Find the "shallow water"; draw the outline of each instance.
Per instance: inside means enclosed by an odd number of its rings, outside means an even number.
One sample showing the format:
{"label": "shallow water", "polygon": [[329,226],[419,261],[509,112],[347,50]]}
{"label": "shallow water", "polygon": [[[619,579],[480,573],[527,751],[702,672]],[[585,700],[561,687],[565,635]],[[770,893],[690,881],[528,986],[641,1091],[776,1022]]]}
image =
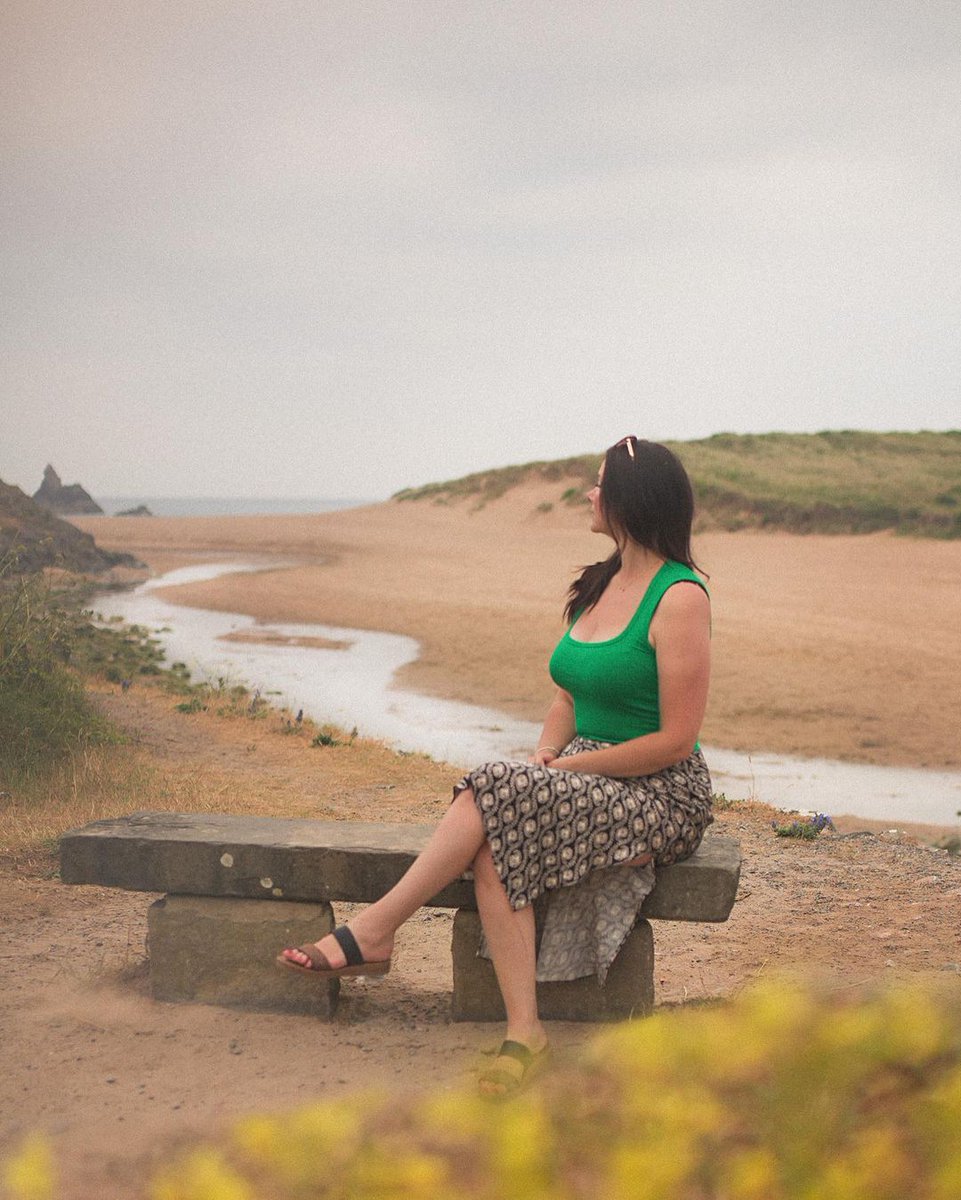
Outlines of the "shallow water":
{"label": "shallow water", "polygon": [[[110,593],[99,598],[96,607],[104,617],[116,616],[151,629],[160,639],[169,662],[184,661],[195,679],[241,683],[320,722],[327,721],[385,741],[402,750],[422,752],[461,767],[497,757],[525,757],[537,739],[541,726],[480,707],[404,691],[393,686],[395,671],[418,656],[418,642],[404,636],[319,625],[278,624],[258,625],[252,617],[176,605],[157,593],[158,588],[214,578],[223,574],[264,569],[264,564],[220,563],[181,568],[126,593]],[[732,799],[750,796],[779,807],[834,814],[851,813],[872,819],[954,825],[961,805],[961,774],[745,753],[704,747],[716,790]],[[325,638],[349,644],[341,649],[283,644],[283,639]],[[271,642],[224,641],[224,635],[254,631]]]}

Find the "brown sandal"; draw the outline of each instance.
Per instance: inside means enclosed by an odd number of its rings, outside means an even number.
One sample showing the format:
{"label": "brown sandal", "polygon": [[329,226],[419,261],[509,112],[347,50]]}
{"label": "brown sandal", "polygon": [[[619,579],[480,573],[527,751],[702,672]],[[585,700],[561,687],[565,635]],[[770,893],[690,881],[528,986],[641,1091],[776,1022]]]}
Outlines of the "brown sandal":
{"label": "brown sandal", "polygon": [[333,967],[324,953],[313,944],[289,948],[296,950],[309,959],[309,966],[297,963],[281,954],[276,957],[277,965],[290,969],[327,978],[335,978],[361,976],[382,976],[389,972],[391,960],[368,962],[364,959],[361,951],[351,931],[344,925],[333,930],[333,935],[343,950],[346,960],[345,966]]}

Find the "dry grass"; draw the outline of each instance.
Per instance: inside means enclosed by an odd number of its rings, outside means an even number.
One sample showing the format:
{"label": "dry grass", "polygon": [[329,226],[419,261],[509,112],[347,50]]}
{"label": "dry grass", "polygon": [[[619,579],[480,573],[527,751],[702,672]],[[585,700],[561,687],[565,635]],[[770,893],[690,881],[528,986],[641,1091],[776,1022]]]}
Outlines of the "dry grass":
{"label": "dry grass", "polygon": [[254,720],[240,708],[210,703],[194,712],[177,712],[178,696],[169,694],[156,681],[146,681],[127,695],[102,680],[91,682],[91,696],[108,717],[136,740],[77,749],[56,764],[8,779],[0,803],[0,860],[37,875],[54,872],[59,838],[67,830],[136,811],[230,812],[248,815],[379,820],[434,820],[447,804],[455,770],[424,755],[398,753],[379,742],[330,729],[335,745],[312,745],[319,730],[311,721],[297,727],[286,713],[267,708]]}
{"label": "dry grass", "polygon": [[[21,866],[38,869],[52,861],[60,835],[66,830],[97,820],[129,812],[156,790],[156,774],[145,755],[129,746],[106,745],[76,749],[63,760],[46,768],[23,774],[11,780],[0,804],[0,859]],[[133,805],[130,797],[137,797],[138,803]]]}

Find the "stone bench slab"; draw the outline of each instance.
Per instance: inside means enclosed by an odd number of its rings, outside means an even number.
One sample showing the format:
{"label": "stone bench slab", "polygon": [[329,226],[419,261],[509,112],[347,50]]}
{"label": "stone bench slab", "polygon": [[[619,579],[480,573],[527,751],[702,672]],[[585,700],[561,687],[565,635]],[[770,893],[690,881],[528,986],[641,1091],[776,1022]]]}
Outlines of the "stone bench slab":
{"label": "stone bench slab", "polygon": [[[369,903],[381,897],[405,872],[432,834],[434,825],[253,817],[240,815],[140,812],[117,819],[98,821],[63,835],[61,842],[61,879],[68,884],[88,884],[167,894],[315,902],[343,901]],[[640,915],[655,919],[719,922],[727,919],[735,900],[741,859],[737,841],[709,833],[695,855],[681,863],[658,869],[656,886],[645,902]],[[432,906],[476,909],[472,880],[467,875],[448,886],[429,902]]]}

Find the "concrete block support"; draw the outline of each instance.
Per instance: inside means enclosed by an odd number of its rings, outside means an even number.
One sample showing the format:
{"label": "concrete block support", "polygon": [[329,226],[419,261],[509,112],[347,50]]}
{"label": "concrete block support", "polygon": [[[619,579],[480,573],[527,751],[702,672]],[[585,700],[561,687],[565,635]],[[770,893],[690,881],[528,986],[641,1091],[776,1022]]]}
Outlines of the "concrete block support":
{"label": "concrete block support", "polygon": [[[572,1021],[610,1021],[651,1014],[654,1000],[653,968],[654,960],[653,934],[649,922],[643,919],[638,921],[611,967],[605,985],[601,987],[594,976],[567,982],[538,983],[537,988],[538,1008],[542,1019]],[[453,937],[453,992],[452,1013],[454,1021],[501,1021],[506,1017],[491,961],[477,955],[481,928],[479,915],[474,911],[460,908],[455,915]]]}
{"label": "concrete block support", "polygon": [[265,1011],[302,1014],[331,1019],[339,996],[339,980],[324,981],[295,971],[283,971],[275,965],[275,957],[285,945],[297,945],[313,941],[335,928],[331,904],[170,895],[152,904],[148,911],[148,945],[152,994],[159,1000],[197,1002]]}

